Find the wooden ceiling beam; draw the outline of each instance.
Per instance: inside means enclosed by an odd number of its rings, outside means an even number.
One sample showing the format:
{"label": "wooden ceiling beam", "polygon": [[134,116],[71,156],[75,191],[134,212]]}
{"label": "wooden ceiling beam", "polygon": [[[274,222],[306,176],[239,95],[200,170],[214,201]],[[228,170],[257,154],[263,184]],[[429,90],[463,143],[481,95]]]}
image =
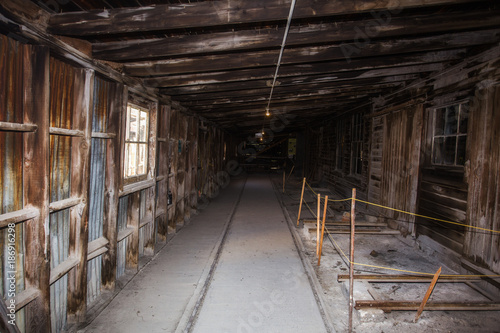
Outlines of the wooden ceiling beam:
{"label": "wooden ceiling beam", "polygon": [[[274,0],[229,0],[227,1],[218,1],[196,2],[188,4],[147,6],[142,7],[98,10],[54,14],[50,17],[49,30],[52,34],[79,36],[96,35],[152,31],[160,31],[176,29],[209,27],[231,25],[279,21],[286,20],[290,6],[290,1]],[[301,18],[331,16],[379,11],[386,11],[388,15],[398,13],[404,9],[443,5],[454,5],[462,3],[472,3],[478,1],[464,0],[408,0],[388,1],[368,0],[359,2],[338,0],[304,0],[297,2],[294,11],[294,19]]]}
{"label": "wooden ceiling beam", "polygon": [[[357,84],[388,84],[405,82],[419,78],[418,74],[408,74],[406,75],[401,75],[385,77],[367,78],[361,78],[357,80],[334,81],[330,80],[315,80],[312,78],[301,78],[301,84],[295,84],[291,81],[283,82],[277,87],[276,94],[281,90],[293,90],[298,91],[304,89],[326,85],[333,87],[357,86]],[[189,95],[211,93],[238,94],[241,91],[259,89],[265,89],[269,93],[270,88],[267,84],[267,80],[256,80],[249,82],[240,82],[213,84],[208,85],[165,88],[161,89],[160,93],[174,97],[181,95]]]}
{"label": "wooden ceiling beam", "polygon": [[[233,92],[229,97],[227,93],[224,93],[184,95],[175,96],[175,99],[187,107],[198,105],[203,105],[209,103],[234,103],[259,100],[267,99],[269,95],[269,89],[251,89],[249,90],[243,90],[236,93]],[[324,93],[336,93],[360,90],[382,90],[400,87],[402,83],[379,84],[367,85],[360,82],[358,86],[354,87],[349,85],[339,86],[332,86],[328,83],[321,85],[316,85],[301,87],[298,90],[297,87],[288,87],[288,89],[283,88],[273,94],[273,99],[278,98],[285,98],[288,96],[306,96]]]}
{"label": "wooden ceiling beam", "polygon": [[[334,68],[323,65],[319,65],[302,68],[292,68],[288,71],[286,67],[280,68],[280,73],[278,80],[280,85],[295,84],[300,84],[306,81],[309,83],[314,82],[351,80],[374,77],[379,77],[403,75],[407,74],[431,72],[442,70],[445,66],[441,63],[432,63],[428,64],[408,65],[394,67],[368,68],[358,69],[343,71],[339,65]],[[272,79],[272,72],[263,69],[255,71],[252,70],[226,73],[214,73],[213,77],[193,78],[189,77],[173,79],[169,77],[156,78],[143,80],[147,86],[158,88],[186,86],[194,86],[207,85],[219,83],[236,83],[240,82],[249,86],[253,86],[251,82],[255,80],[264,81]]]}
{"label": "wooden ceiling beam", "polygon": [[[357,21],[312,24],[305,26],[291,26],[287,41],[287,47],[321,44],[352,43],[357,43],[355,49],[351,50],[344,46],[342,50],[343,55],[356,53],[367,44],[373,43],[378,39],[432,33],[434,34],[479,29],[497,28],[500,20],[500,9],[481,12],[451,13],[420,16],[393,17],[388,24],[378,24],[376,19],[368,19]],[[136,39],[124,41],[93,43],[93,57],[104,60],[122,62],[180,56],[236,52],[255,49],[268,49],[279,48],[283,38],[284,27],[277,28],[255,29],[236,31],[215,32],[210,34],[190,35],[179,35],[172,37],[149,39]],[[359,29],[365,29],[372,37],[364,38]]]}
{"label": "wooden ceiling beam", "polygon": [[[124,72],[129,75],[142,77],[206,72],[223,70],[272,66],[276,64],[278,56],[278,50],[267,50],[265,51],[251,51],[244,53],[221,54],[170,59],[153,61],[131,62],[124,64]],[[363,58],[375,55],[380,56],[409,53],[435,52],[446,49],[462,48],[475,45],[490,44],[500,41],[500,29],[486,30],[444,34],[435,36],[400,38],[379,42],[375,41],[366,45],[362,48],[358,48],[359,52],[352,54],[351,59]],[[334,45],[287,48],[284,53],[281,64],[285,65],[326,61],[341,60],[346,60],[343,50],[357,48],[356,43],[345,43],[342,47]]]}
{"label": "wooden ceiling beam", "polygon": [[[281,65],[279,75],[280,78],[293,76],[314,75],[329,73],[339,73],[343,72],[389,68],[428,64],[431,63],[446,63],[462,59],[466,56],[466,49],[460,49],[422,54],[396,55],[389,58],[385,57],[374,57],[363,59],[356,59],[349,62],[342,60],[328,62],[312,63],[301,65]],[[148,78],[143,81],[150,86],[168,87],[174,87],[197,84],[207,84],[221,82],[229,82],[244,81],[260,79],[271,79],[274,72],[275,67],[269,67],[265,68],[257,68],[216,72],[173,75],[158,77]]]}
{"label": "wooden ceiling beam", "polygon": [[[273,94],[272,102],[278,102],[282,101],[291,102],[316,98],[320,97],[327,98],[336,98],[356,94],[368,94],[381,93],[389,88],[374,87],[364,87],[348,88],[340,90],[338,89],[331,89],[311,90],[308,92],[298,92],[296,91],[292,93]],[[227,96],[216,98],[200,100],[196,98],[177,100],[187,107],[199,109],[209,107],[222,107],[234,105],[236,106],[245,105],[250,105],[253,103],[258,103],[267,102],[268,96],[262,93],[263,94],[248,96],[243,96],[239,94],[232,96]],[[390,88],[395,88],[400,85],[395,85]]]}

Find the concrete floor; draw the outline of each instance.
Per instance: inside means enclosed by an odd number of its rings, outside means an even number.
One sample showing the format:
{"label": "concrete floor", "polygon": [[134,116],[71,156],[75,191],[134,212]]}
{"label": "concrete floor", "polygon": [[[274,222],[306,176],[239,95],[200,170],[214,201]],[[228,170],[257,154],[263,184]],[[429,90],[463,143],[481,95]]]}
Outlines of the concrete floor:
{"label": "concrete floor", "polygon": [[327,331],[307,275],[269,178],[265,176],[252,176],[245,180],[235,180],[187,225],[124,288],[92,323],[81,332],[232,332],[311,332],[318,333]]}

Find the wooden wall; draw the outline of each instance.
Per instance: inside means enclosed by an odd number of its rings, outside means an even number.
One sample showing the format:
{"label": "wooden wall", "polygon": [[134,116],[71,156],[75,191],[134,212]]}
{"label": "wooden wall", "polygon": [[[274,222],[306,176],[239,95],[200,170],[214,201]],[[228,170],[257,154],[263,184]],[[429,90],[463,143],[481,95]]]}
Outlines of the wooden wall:
{"label": "wooden wall", "polygon": [[[369,190],[368,198],[370,202],[378,203],[382,205],[412,212],[416,211],[419,174],[421,137],[422,133],[423,109],[422,104],[410,105],[396,106],[395,108],[374,115],[372,121]],[[408,215],[371,206],[370,210],[378,216],[386,216],[388,220],[397,222],[391,225],[400,229],[405,233],[414,233],[414,218]]]}
{"label": "wooden wall", "polygon": [[[117,280],[129,280],[169,239],[189,219],[198,202],[198,134],[199,120],[148,91],[131,87],[105,72],[96,72],[92,64],[75,63],[70,55],[50,55],[48,48],[24,44],[0,34],[0,141],[2,166],[0,206],[0,244],[2,248],[1,293],[5,299],[12,298],[8,293],[7,250],[10,233],[15,233],[16,263],[16,320],[21,332],[59,332],[66,328],[74,329],[96,311],[96,306],[104,306],[116,290]],[[145,176],[135,181],[125,181],[123,176],[126,109],[128,101],[149,109],[148,171]],[[204,147],[218,147],[204,150],[203,160],[213,166],[212,174],[222,170],[222,132],[212,126],[204,127],[215,135],[203,138]],[[174,202],[168,206],[169,189]],[[17,227],[8,228],[12,222]]]}
{"label": "wooden wall", "polygon": [[[471,109],[469,145],[470,159],[470,165],[468,169],[468,180],[467,219],[470,225],[487,229],[500,230],[500,119],[499,115],[500,105],[500,85],[494,85],[480,89],[476,94]],[[485,232],[481,230],[468,229],[465,233],[465,237],[463,253],[466,258],[480,266],[485,267],[495,272],[500,272],[500,233]]]}
{"label": "wooden wall", "polygon": [[307,179],[329,185],[338,194],[345,197],[350,197],[353,187],[357,187],[359,198],[367,199],[367,191],[369,164],[369,148],[371,128],[371,118],[366,117],[366,112],[361,111],[357,113],[362,117],[363,125],[362,136],[362,169],[360,174],[354,174],[351,169],[352,157],[352,152],[351,147],[353,139],[353,114],[345,114],[325,122],[325,125],[311,129],[310,127],[306,134],[306,169],[305,174]]}
{"label": "wooden wall", "polygon": [[[325,183],[341,197],[349,196],[351,187],[357,187],[362,200],[364,196],[371,202],[440,219],[452,221],[463,225],[451,224],[425,218],[414,218],[408,215],[377,208],[370,210],[373,215],[382,216],[404,235],[411,234],[425,246],[430,246],[433,250],[440,251],[451,260],[462,263],[466,270],[476,273],[500,273],[500,240],[498,233],[470,228],[472,226],[499,231],[500,151],[499,125],[500,93],[498,86],[500,79],[500,47],[497,45],[432,76],[385,97],[382,104],[373,104],[371,110],[365,113],[365,158],[362,175],[354,178],[349,172],[349,158],[352,153],[351,138],[349,131],[352,114],[341,115],[307,132],[308,167],[307,178]],[[449,166],[437,165],[432,162],[433,115],[436,109],[465,102],[469,107],[469,118],[465,167],[461,165]],[[338,161],[339,142],[342,144],[344,158],[340,167]],[[342,135],[337,135],[338,126],[345,126],[348,130]]]}

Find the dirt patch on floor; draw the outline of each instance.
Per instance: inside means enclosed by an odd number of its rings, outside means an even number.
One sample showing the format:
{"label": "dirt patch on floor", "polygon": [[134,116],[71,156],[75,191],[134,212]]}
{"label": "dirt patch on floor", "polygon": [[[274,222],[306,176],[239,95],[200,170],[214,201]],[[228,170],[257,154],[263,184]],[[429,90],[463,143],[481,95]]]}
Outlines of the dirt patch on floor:
{"label": "dirt patch on floor", "polygon": [[[443,262],[430,248],[423,248],[421,244],[410,235],[405,236],[385,234],[369,235],[358,234],[355,238],[355,258],[354,262],[371,266],[356,265],[355,274],[411,274],[411,272],[434,273],[441,267],[443,274],[460,274],[453,262]],[[424,311],[417,322],[414,322],[416,311],[398,311],[386,312],[376,309],[354,310],[353,325],[353,332],[406,332],[500,332],[500,311]],[[326,301],[336,332],[348,332],[349,295],[348,282],[337,282],[337,276],[349,273],[349,262],[347,258],[350,244],[350,234],[332,234],[324,239],[322,251],[321,266],[317,265],[318,259],[316,252],[316,231],[313,225],[306,226],[301,222],[297,229],[305,249],[305,256],[313,266],[324,293],[322,297]],[[356,280],[354,287],[354,300],[383,300],[422,301],[430,283],[406,283],[392,282],[376,283]],[[482,293],[474,282],[437,283],[428,302],[490,302],[489,295]],[[302,184],[300,180],[288,179],[284,193],[280,191],[281,199],[293,222],[297,220]],[[314,219],[317,210],[315,195],[306,192],[305,199],[307,204],[302,207],[301,219]],[[328,218],[341,220],[347,205],[339,203],[329,211]],[[357,219],[364,220],[363,211],[356,214]],[[332,192],[318,186],[317,191],[327,191],[332,198]],[[282,182],[275,180],[281,184],[276,187],[282,189]],[[392,271],[385,268],[398,269]]]}

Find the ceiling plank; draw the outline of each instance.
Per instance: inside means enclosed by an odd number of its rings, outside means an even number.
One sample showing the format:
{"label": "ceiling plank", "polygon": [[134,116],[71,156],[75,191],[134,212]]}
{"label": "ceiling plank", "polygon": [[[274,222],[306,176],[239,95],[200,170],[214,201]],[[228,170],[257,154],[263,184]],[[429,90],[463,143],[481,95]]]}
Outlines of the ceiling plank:
{"label": "ceiling plank", "polygon": [[[278,50],[266,50],[264,51],[250,51],[246,53],[219,54],[206,56],[188,57],[153,61],[131,62],[124,64],[124,70],[128,75],[144,77],[149,76],[168,75],[186,73],[198,73],[228,69],[252,68],[268,66],[277,64]],[[379,42],[375,41],[362,48],[358,48],[359,52],[352,54],[351,59],[361,58],[375,55],[379,56],[413,52],[434,51],[453,48],[461,48],[469,46],[495,43],[500,41],[500,29],[485,30],[444,34],[435,36],[400,38]],[[287,48],[284,53],[281,64],[290,64],[309,63],[313,61],[328,61],[345,59],[345,55],[342,50],[347,49],[353,50],[357,47],[356,43],[346,43],[341,47],[337,45],[314,46]]]}
{"label": "ceiling plank", "polygon": [[[79,36],[167,30],[200,27],[207,27],[286,20],[290,7],[290,1],[274,0],[254,0],[250,1],[238,0],[229,0],[227,1],[211,1],[172,5],[160,5],[145,7],[97,10],[82,12],[70,12],[51,15],[49,23],[49,31],[55,34]],[[294,19],[303,18],[340,15],[376,11],[386,11],[382,15],[393,15],[400,12],[404,9],[437,5],[455,5],[461,3],[478,2],[471,0],[407,0],[389,1],[367,0],[363,1],[323,0],[303,0],[296,3],[294,11]]]}
{"label": "ceiling plank", "polygon": [[[388,62],[386,57],[374,57],[362,59],[358,59],[348,62],[344,60],[338,61],[316,63],[312,63],[301,65],[283,65],[280,67],[279,78],[283,77],[305,75],[314,75],[324,73],[341,72],[374,69],[397,67],[421,64],[450,62],[459,60],[465,57],[466,53],[465,49],[413,54],[397,55],[391,57],[391,62]],[[191,85],[191,81],[197,84],[204,84],[213,83],[217,81],[231,82],[271,78],[274,71],[274,67],[261,68],[257,68],[219,72],[175,75],[145,79],[145,83],[149,85],[161,87]]]}
{"label": "ceiling plank", "polygon": [[[433,34],[473,29],[497,28],[500,20],[500,9],[481,12],[470,12],[454,14],[449,13],[436,15],[393,17],[389,24],[383,24],[375,26],[375,30],[367,32],[372,38],[360,36],[360,27],[372,30],[377,23],[376,19],[357,21],[312,24],[305,26],[291,26],[287,41],[287,47],[328,43],[353,42],[357,43],[355,50],[343,49],[343,53],[354,53],[376,39],[381,38],[429,33]],[[254,30],[230,31],[198,35],[180,35],[173,37],[139,40],[133,40],[99,43],[93,43],[93,54],[95,58],[111,61],[124,61],[154,59],[165,57],[182,56],[197,54],[207,54],[238,51],[255,49],[278,48],[282,42],[284,27]]]}
{"label": "ceiling plank", "polygon": [[[291,80],[281,83],[276,89],[276,93],[283,89],[293,89],[298,90],[303,87],[307,89],[315,86],[328,85],[331,87],[336,87],[355,86],[359,84],[387,84],[405,82],[412,80],[418,79],[419,75],[415,74],[380,77],[370,78],[362,78],[354,81],[344,80],[340,81],[324,80],[314,80],[314,78],[301,77],[299,83]],[[162,94],[172,96],[207,93],[222,93],[229,94],[232,92],[239,92],[243,90],[263,89],[267,90],[266,96],[268,96],[270,87],[266,84],[268,80],[257,80],[249,82],[238,82],[214,84],[197,86],[192,86],[165,88],[160,89]]]}
{"label": "ceiling plank", "polygon": [[[394,67],[387,67],[388,64],[379,68],[375,66],[372,68],[364,66],[362,70],[358,68],[343,70],[342,63],[337,66],[320,64],[303,67],[292,66],[291,68],[284,67],[280,69],[280,73],[278,80],[282,84],[300,84],[304,78],[310,82],[318,82],[327,81],[331,82],[343,80],[351,80],[360,78],[379,77],[439,71],[445,67],[442,63],[435,63],[419,65],[406,65]],[[145,84],[152,87],[159,88],[185,86],[192,85],[196,86],[232,82],[230,83],[241,82],[246,83],[253,80],[261,80],[272,79],[273,74],[272,71],[261,69],[256,70],[244,70],[232,72],[214,73],[209,73],[201,78],[196,75],[188,75],[174,78],[168,77],[153,78],[144,80]]]}

